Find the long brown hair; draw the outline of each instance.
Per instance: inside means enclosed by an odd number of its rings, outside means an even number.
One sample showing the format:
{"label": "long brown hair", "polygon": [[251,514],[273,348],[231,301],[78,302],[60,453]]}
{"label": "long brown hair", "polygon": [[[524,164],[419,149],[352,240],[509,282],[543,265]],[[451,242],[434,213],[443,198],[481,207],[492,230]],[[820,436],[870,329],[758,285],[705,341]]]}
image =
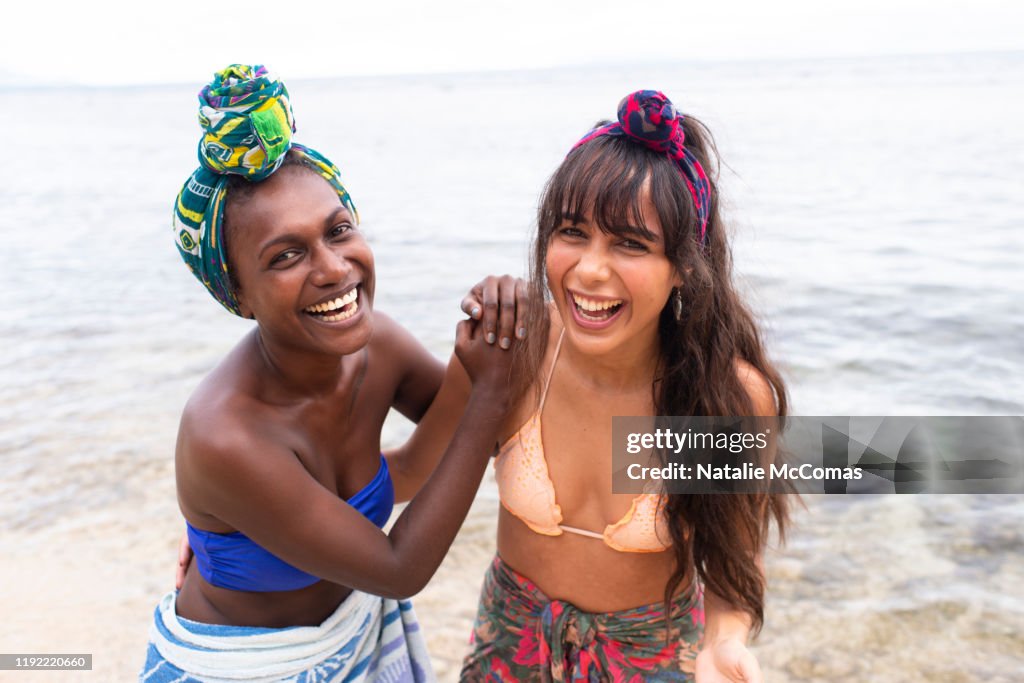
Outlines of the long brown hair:
{"label": "long brown hair", "polygon": [[[664,232],[665,255],[684,279],[680,289],[684,308],[678,321],[669,301],[659,319],[660,371],[651,388],[656,414],[667,416],[732,416],[753,415],[754,403],[737,373],[737,358],[748,362],[773,388],[778,415],[784,419],[787,409],[786,390],[780,375],[767,357],[756,320],[735,291],[732,281],[732,256],[719,209],[718,170],[721,162],[710,131],[694,117],[684,118],[685,143],[708,173],[712,202],[703,246],[699,241],[699,223],[693,200],[677,167],[665,154],[654,152],[623,137],[601,136],[573,150],[551,177],[543,191],[538,212],[538,230],[532,251],[531,286],[535,300],[549,301],[545,265],[549,241],[566,216],[590,215],[591,221],[606,233],[621,234],[623,225],[643,226],[641,205],[646,193],[655,209]],[[664,590],[667,604],[679,587],[700,580],[707,589],[751,615],[755,634],[763,624],[765,580],[757,561],[766,546],[771,520],[775,520],[781,541],[788,521],[789,502],[785,494],[766,493],[670,495],[665,510],[677,565]],[[549,325],[547,306],[531,307],[528,339],[516,358],[515,376],[527,387],[533,385],[546,349]]]}

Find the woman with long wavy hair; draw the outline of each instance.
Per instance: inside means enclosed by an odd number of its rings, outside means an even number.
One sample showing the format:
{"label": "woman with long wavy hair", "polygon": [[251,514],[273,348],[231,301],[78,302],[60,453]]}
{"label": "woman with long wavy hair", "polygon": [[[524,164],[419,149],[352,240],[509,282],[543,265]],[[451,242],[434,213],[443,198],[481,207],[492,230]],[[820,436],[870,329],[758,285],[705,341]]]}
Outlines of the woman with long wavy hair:
{"label": "woman with long wavy hair", "polygon": [[787,498],[765,491],[726,495],[614,494],[611,448],[613,416],[786,416],[784,383],[766,355],[757,324],[732,284],[730,248],[720,214],[716,151],[709,131],[694,118],[680,115],[662,93],[640,90],[621,101],[617,122],[598,126],[577,143],[547,184],[540,203],[532,269],[533,291],[549,303],[531,308],[530,335],[517,365],[528,386],[500,430],[503,445],[494,463],[501,500],[497,555],[486,575],[470,653],[461,672],[464,681],[741,681],[760,681],[760,669],[745,643],[763,622],[765,585],[761,559],[773,518],[782,533],[787,522]]}

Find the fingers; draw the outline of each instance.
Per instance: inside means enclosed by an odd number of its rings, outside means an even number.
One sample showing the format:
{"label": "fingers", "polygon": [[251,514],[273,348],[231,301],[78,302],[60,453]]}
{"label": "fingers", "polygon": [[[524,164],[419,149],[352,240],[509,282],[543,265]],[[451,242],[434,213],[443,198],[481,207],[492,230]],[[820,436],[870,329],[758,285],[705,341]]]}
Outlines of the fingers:
{"label": "fingers", "polygon": [[480,320],[482,313],[483,290],[486,279],[474,286],[462,301],[460,305],[461,310],[468,316],[475,320]]}
{"label": "fingers", "polygon": [[481,303],[471,294],[463,299],[460,305],[461,310],[468,316],[474,320],[478,320],[482,313]]}
{"label": "fingers", "polygon": [[187,565],[192,557],[192,551],[188,539],[187,533],[184,533],[180,539],[178,553],[178,565]]}
{"label": "fingers", "polygon": [[456,327],[456,346],[467,347],[483,339],[482,323],[472,320],[465,319],[459,322]]}
{"label": "fingers", "polygon": [[500,311],[499,306],[499,278],[490,276],[483,281],[482,296],[482,302],[483,312],[481,322],[485,341],[489,344],[494,344],[497,340],[497,328]]}
{"label": "fingers", "polygon": [[480,321],[485,341],[489,344],[497,344],[504,349],[510,348],[514,339],[524,339],[526,334],[526,317],[528,310],[528,287],[525,281],[508,275],[498,276],[489,276],[475,286],[461,302],[460,307],[470,318]]}
{"label": "fingers", "polygon": [[178,559],[175,576],[175,589],[180,590],[183,584],[185,576],[193,554],[188,541],[187,533],[182,535],[179,545],[178,554]]}
{"label": "fingers", "polygon": [[507,275],[499,279],[499,289],[498,293],[500,304],[498,320],[498,342],[502,349],[510,349],[515,333],[515,326],[517,314],[517,298],[516,294],[517,284],[517,279]]}
{"label": "fingers", "polygon": [[528,283],[522,279],[516,278],[515,283],[515,297],[516,301],[515,324],[515,333],[517,339],[524,339],[527,331],[526,326],[527,317],[530,305]]}
{"label": "fingers", "polygon": [[464,347],[472,340],[474,327],[476,327],[475,323],[469,320],[463,320],[458,322],[456,328],[456,347]]}

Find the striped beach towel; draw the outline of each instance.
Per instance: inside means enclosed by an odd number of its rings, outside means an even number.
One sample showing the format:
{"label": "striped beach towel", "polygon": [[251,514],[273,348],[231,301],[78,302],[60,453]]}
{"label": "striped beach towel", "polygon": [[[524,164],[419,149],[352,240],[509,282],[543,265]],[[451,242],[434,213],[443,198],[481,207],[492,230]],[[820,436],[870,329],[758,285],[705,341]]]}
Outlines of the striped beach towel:
{"label": "striped beach towel", "polygon": [[419,683],[436,681],[411,602],[387,599],[354,590],[320,626],[299,626],[280,629],[202,624],[177,617],[175,610],[175,593],[171,592],[161,600],[154,614],[146,660],[138,680],[148,683],[187,683],[193,681],[216,683],[291,681],[298,683],[313,682]]}

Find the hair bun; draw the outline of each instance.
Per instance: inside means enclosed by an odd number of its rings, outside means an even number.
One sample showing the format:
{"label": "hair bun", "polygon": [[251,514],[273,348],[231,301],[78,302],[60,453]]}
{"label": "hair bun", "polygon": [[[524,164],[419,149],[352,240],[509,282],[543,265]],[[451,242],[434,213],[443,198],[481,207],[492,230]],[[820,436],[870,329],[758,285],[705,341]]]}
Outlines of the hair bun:
{"label": "hair bun", "polygon": [[670,100],[661,91],[641,90],[630,94],[621,100],[618,107],[618,120],[626,135],[651,149],[660,152],[666,152],[677,158],[683,154],[684,133],[680,125],[682,118]]}
{"label": "hair bun", "polygon": [[203,131],[198,150],[199,162],[213,173],[242,175],[252,180],[259,180],[268,176],[279,166],[291,144],[291,137],[295,129],[294,118],[284,82],[270,76],[265,66],[233,64],[215,74],[213,80],[199,92],[199,121]]}

